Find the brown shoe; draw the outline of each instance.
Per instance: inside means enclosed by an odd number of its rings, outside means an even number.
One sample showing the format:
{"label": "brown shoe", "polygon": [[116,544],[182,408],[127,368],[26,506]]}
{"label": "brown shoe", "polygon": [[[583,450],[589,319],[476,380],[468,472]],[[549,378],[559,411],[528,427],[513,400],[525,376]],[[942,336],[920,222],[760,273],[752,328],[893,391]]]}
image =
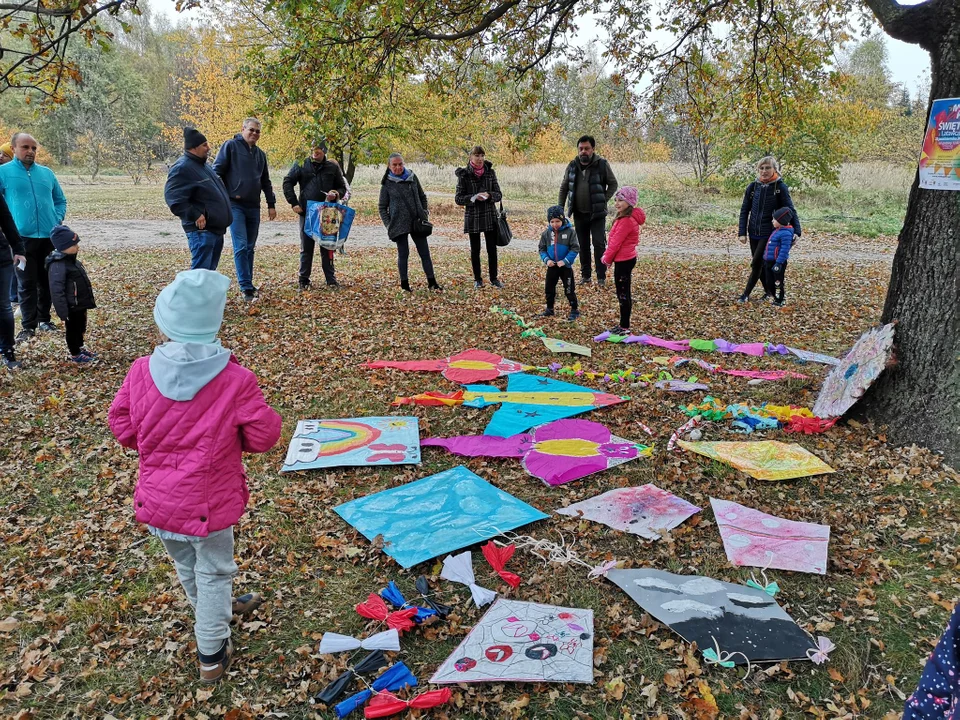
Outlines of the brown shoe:
{"label": "brown shoe", "polygon": [[252,592],[232,599],[232,616],[230,624],[235,626],[244,616],[248,615],[261,606],[264,600],[263,596],[258,593]]}
{"label": "brown shoe", "polygon": [[220,681],[225,675],[229,669],[232,661],[233,649],[232,639],[228,639],[223,652],[223,656],[219,662],[213,663],[205,663],[199,660],[200,683],[204,685],[213,685]]}

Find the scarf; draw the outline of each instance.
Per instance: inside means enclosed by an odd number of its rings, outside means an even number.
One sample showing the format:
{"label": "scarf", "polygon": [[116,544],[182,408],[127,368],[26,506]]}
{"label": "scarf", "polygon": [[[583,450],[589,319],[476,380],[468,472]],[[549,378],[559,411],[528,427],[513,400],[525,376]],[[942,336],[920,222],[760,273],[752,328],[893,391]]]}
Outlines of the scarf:
{"label": "scarf", "polygon": [[395,182],[399,182],[407,180],[411,176],[411,172],[408,168],[404,168],[403,174],[397,175],[392,172],[388,170],[388,174],[387,175],[388,179]]}
{"label": "scarf", "polygon": [[476,177],[478,178],[482,177],[485,171],[485,163],[481,163],[479,168],[475,166],[471,161],[469,165]]}
{"label": "scarf", "polygon": [[780,176],[778,172],[775,171],[771,179],[766,183],[762,183],[764,182],[759,179],[759,175],[757,178],[757,182],[763,184],[773,184],[780,180]]}

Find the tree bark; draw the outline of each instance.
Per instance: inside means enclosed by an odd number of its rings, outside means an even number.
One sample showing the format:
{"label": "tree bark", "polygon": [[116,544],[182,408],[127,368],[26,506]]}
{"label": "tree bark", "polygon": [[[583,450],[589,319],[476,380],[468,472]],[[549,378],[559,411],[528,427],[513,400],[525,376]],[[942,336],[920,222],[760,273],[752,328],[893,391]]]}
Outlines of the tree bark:
{"label": "tree bark", "polygon": [[[855,408],[857,414],[887,425],[889,439],[898,444],[916,443],[941,452],[954,467],[960,467],[960,191],[919,189],[919,171],[910,192],[906,215],[893,263],[892,273],[881,321],[896,322],[894,366],[888,368]],[[931,99],[960,97],[960,11],[951,3],[937,3],[941,11],[938,21],[938,40],[931,50]]]}

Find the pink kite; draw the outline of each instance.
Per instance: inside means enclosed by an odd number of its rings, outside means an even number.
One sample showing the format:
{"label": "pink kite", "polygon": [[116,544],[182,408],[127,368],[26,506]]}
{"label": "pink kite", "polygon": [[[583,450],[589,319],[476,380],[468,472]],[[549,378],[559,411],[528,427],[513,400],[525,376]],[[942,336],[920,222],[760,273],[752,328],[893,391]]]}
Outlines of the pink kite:
{"label": "pink kite", "polygon": [[652,484],[636,487],[619,488],[557,510],[558,514],[583,518],[604,524],[612,528],[653,540],[661,539],[660,532],[675,528],[702,509]]}
{"label": "pink kite", "polygon": [[772,381],[778,381],[786,378],[805,379],[809,376],[790,371],[769,370],[765,371],[759,370],[731,370],[718,368],[717,372],[733,376]]}
{"label": "pink kite", "polygon": [[552,486],[564,484],[607,469],[652,452],[652,448],[615,436],[603,425],[588,420],[562,419],[537,427],[528,432],[505,437],[487,435],[444,438],[430,438],[421,440],[421,446],[443,447],[454,454],[471,457],[520,457],[524,470]]}
{"label": "pink kite", "polygon": [[717,351],[724,353],[739,353],[759,357],[763,356],[766,351],[766,343],[741,343],[743,344],[730,343],[723,339],[716,339],[714,342]]}
{"label": "pink kite", "polygon": [[434,372],[441,372],[446,379],[463,384],[492,380],[498,377],[523,371],[524,367],[521,363],[506,359],[501,356],[478,349],[470,349],[446,358],[431,360],[399,361],[374,361],[365,363],[364,367],[371,369],[389,368],[407,371]]}
{"label": "pink kite", "polygon": [[826,573],[830,526],[786,520],[729,501],[710,498],[711,503],[728,559],[734,566],[751,566],[820,574]]}

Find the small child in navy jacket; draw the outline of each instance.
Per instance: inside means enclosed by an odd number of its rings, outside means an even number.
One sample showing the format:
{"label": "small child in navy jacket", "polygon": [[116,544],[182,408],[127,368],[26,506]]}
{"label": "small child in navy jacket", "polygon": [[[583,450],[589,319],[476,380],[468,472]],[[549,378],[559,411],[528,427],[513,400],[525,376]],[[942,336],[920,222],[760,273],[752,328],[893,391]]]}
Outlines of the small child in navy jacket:
{"label": "small child in navy jacket", "polygon": [[87,364],[96,359],[98,355],[84,348],[84,337],[87,325],[87,310],[96,308],[92,287],[84,267],[77,258],[79,238],[70,228],[64,225],[58,225],[51,230],[51,240],[55,250],[47,256],[45,263],[48,274],[51,300],[57,315],[64,321],[66,340],[69,352],[68,361],[78,364]]}
{"label": "small child in navy jacket", "polygon": [[539,243],[539,254],[547,269],[545,284],[546,308],[538,317],[554,316],[557,280],[563,283],[564,292],[570,304],[571,311],[567,319],[572,323],[580,317],[575,289],[574,273],[571,266],[579,253],[580,248],[576,232],[569,221],[564,216],[563,207],[558,205],[548,208],[547,215],[549,226],[541,235]]}
{"label": "small child in navy jacket", "polygon": [[764,265],[765,289],[767,294],[773,297],[773,304],[781,308],[785,303],[785,290],[784,279],[789,253],[793,243],[794,229],[790,223],[792,218],[792,210],[788,207],[784,207],[777,210],[773,215],[773,223],[774,231],[767,242],[764,257]]}

